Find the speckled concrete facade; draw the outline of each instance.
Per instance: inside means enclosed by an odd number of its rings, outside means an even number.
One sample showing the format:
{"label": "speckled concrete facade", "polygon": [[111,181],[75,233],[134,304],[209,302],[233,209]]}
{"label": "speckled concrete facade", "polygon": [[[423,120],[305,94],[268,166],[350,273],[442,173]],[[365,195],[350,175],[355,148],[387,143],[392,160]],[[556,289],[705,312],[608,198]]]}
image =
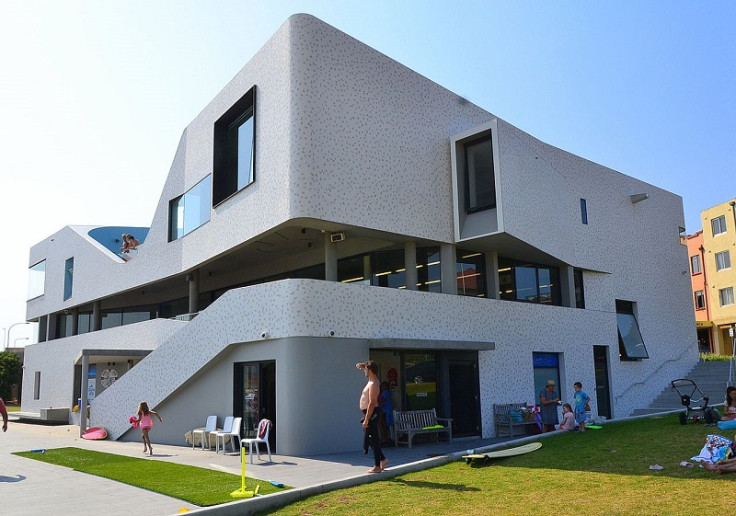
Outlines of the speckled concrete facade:
{"label": "speckled concrete facade", "polygon": [[[560,353],[563,397],[569,397],[575,380],[594,388],[593,345],[607,346],[613,416],[625,416],[654,397],[670,379],[683,375],[698,360],[685,247],[679,244],[678,227],[684,225],[680,197],[545,144],[354,39],[308,15],[294,15],[281,28],[183,132],[147,238],[135,259],[125,262],[90,239],[83,228],[68,227],[33,247],[28,265],[47,260],[45,294],[28,302],[29,320],[123,292],[133,297],[148,285],[187,271],[254,241],[276,228],[312,220],[332,229],[357,228],[377,231],[388,241],[450,244],[504,255],[504,241],[548,259],[549,264],[584,269],[586,309],[540,305],[308,280],[289,280],[231,290],[174,333],[156,340],[156,350],[92,403],[92,423],[106,426],[114,437],[131,438],[126,418],[143,398],[165,414],[165,424],[156,426],[154,441],[180,443],[185,431],[202,425],[208,412],[224,416],[232,411],[233,363],[275,359],[277,374],[277,449],[282,453],[304,454],[359,449],[355,411],[362,378],[353,367],[386,339],[404,339],[412,349],[423,349],[423,342],[446,342],[446,349],[478,349],[483,436],[493,435],[492,404],[534,400],[532,352]],[[212,172],[213,124],[252,87],[256,87],[256,181],[211,210],[210,221],[178,240],[168,241],[169,203]],[[457,182],[453,175],[453,144],[457,136],[492,127],[498,189],[495,225],[478,224],[464,233],[460,231]],[[615,309],[615,299],[635,300],[639,325],[651,359],[633,362],[619,361]],[[43,357],[61,343],[72,350],[99,346],[97,339],[111,330],[39,344],[25,365],[49,370],[60,363]],[[337,424],[305,431],[303,421],[311,414],[325,412],[327,405]],[[75,258],[73,297],[62,302],[64,259]],[[589,225],[581,224],[579,199],[588,200]],[[278,261],[264,259],[262,276],[278,272]],[[74,367],[63,365],[57,381],[70,383]],[[38,406],[70,402],[67,396],[40,400]],[[633,205],[630,194],[648,193],[648,200]]]}

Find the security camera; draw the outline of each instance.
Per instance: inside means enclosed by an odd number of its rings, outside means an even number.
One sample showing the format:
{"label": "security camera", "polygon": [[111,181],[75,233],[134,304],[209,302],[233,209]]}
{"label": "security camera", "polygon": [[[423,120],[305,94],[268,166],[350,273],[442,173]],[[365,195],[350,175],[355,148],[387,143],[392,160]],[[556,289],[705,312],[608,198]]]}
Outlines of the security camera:
{"label": "security camera", "polygon": [[263,331],[260,336],[261,336],[262,339],[264,339],[268,337],[268,333],[265,331]]}
{"label": "security camera", "polygon": [[329,330],[328,332],[328,336],[333,337],[335,336],[335,331],[333,330]]}

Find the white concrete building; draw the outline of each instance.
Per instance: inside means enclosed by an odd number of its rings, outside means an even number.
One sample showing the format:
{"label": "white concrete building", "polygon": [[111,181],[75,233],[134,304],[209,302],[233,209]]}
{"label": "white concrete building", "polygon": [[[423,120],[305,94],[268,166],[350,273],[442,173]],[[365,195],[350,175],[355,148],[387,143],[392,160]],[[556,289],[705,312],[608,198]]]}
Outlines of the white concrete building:
{"label": "white concrete building", "polygon": [[[182,443],[185,431],[203,425],[207,414],[243,416],[245,433],[262,417],[273,419],[276,452],[297,455],[356,450],[362,445],[357,402],[364,378],[353,364],[372,358],[381,363],[381,379],[391,381],[395,409],[435,407],[440,416],[453,418],[454,436],[494,435],[493,403],[533,402],[548,377],[557,380],[563,398],[570,399],[573,381],[582,381],[600,415],[620,418],[649,403],[671,379],[680,377],[698,361],[686,250],[679,238],[684,222],[681,197],[544,143],[312,16],[294,15],[184,130],[150,228],[67,227],[34,246],[30,251],[31,290],[26,319],[40,323],[39,343],[26,348],[22,406],[25,411],[72,407],[89,392],[92,425],[106,427],[113,438],[138,439],[126,420],[144,399],[165,417],[152,435],[157,442]],[[114,239],[122,233],[133,233],[143,243],[125,262]]]}

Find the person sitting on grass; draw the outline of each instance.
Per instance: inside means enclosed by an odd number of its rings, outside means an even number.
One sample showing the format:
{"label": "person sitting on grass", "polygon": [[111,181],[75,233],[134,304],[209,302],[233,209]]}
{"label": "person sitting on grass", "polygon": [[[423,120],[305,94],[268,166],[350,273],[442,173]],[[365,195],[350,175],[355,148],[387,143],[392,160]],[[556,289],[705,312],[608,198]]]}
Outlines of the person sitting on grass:
{"label": "person sitting on grass", "polygon": [[730,386],[726,388],[726,393],[724,405],[724,414],[721,418],[721,420],[726,421],[736,419],[736,387]]}
{"label": "person sitting on grass", "polygon": [[706,461],[701,461],[701,466],[710,471],[716,472],[718,474],[723,474],[732,473],[736,472],[736,458],[730,458],[732,459],[727,459],[714,463]]}
{"label": "person sitting on grass", "polygon": [[571,431],[575,429],[575,419],[572,407],[569,403],[565,403],[562,408],[563,416],[563,420],[561,424],[555,426],[555,430],[567,431]]}

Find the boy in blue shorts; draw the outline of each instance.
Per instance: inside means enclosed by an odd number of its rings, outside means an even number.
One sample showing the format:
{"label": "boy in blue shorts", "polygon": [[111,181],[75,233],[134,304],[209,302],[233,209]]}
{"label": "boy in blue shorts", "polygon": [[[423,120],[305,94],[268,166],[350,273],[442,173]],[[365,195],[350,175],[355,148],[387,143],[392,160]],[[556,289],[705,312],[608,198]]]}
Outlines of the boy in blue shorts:
{"label": "boy in blue shorts", "polygon": [[574,405],[575,419],[579,426],[579,431],[581,432],[585,431],[586,411],[589,405],[590,398],[582,389],[582,384],[579,382],[574,382]]}

